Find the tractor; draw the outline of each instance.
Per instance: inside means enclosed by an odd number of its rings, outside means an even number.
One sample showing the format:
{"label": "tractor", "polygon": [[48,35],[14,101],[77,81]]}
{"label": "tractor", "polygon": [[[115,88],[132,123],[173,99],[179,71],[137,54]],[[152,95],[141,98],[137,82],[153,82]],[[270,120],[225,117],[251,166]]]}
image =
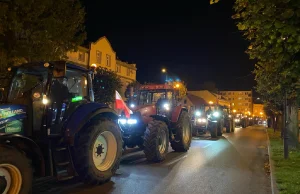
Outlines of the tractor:
{"label": "tractor", "polygon": [[219,107],[221,108],[224,121],[224,126],[226,129],[226,133],[229,133],[234,132],[235,126],[233,118],[230,111],[230,107],[229,109],[227,106],[223,106]]}
{"label": "tractor", "polygon": [[[199,136],[201,134],[206,134],[207,130],[207,117],[204,110],[204,106],[202,106],[198,109],[195,109],[191,115],[192,131],[194,136]],[[194,107],[193,108],[194,110]]]}
{"label": "tractor", "polygon": [[122,150],[122,137],[118,122],[118,115],[105,104],[95,103],[92,83],[93,79],[93,71],[64,61],[57,61],[53,62],[43,62],[29,63],[16,67],[9,68],[12,76],[8,94],[5,98],[5,103],[0,108],[0,193],[14,193],[26,194],[31,193],[33,177],[54,176],[59,182],[77,177],[87,184],[97,184],[106,182],[110,179],[119,166]]}
{"label": "tractor", "polygon": [[216,138],[218,136],[222,136],[224,126],[226,129],[226,133],[229,133],[234,131],[234,122],[232,116],[231,114],[230,116],[230,111],[228,107],[219,105],[214,105],[216,106],[210,106],[206,112],[207,116],[207,130],[210,131],[211,135],[212,138]]}
{"label": "tractor", "polygon": [[130,88],[125,94],[128,99],[129,106],[133,112],[129,119],[123,118],[119,119],[119,122],[123,135],[124,146],[132,148],[133,147],[138,146],[143,149],[146,157],[148,161],[159,162],[165,159],[168,152],[169,144],[170,143],[173,150],[180,152],[187,152],[190,146],[192,137],[190,120],[188,110],[179,103],[179,90],[168,84],[145,84],[147,85],[142,85],[134,91]]}

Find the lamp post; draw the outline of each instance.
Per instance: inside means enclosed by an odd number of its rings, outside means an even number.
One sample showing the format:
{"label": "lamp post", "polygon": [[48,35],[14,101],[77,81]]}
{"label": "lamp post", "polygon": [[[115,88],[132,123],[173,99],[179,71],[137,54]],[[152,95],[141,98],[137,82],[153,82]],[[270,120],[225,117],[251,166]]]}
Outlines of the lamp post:
{"label": "lamp post", "polygon": [[166,68],[162,68],[161,72],[164,74],[166,74],[165,78],[165,82],[167,82],[167,69]]}

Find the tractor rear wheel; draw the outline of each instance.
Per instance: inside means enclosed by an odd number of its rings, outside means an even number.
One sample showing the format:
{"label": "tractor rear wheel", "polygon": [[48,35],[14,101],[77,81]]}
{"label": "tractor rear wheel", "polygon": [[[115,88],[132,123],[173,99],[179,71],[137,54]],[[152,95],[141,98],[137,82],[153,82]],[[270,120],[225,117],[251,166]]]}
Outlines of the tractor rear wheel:
{"label": "tractor rear wheel", "polygon": [[191,143],[192,137],[192,133],[191,128],[190,119],[187,112],[185,111],[184,110],[181,114],[177,123],[175,136],[174,140],[171,141],[171,146],[174,151],[179,152],[184,152],[188,151]]}
{"label": "tractor rear wheel", "polygon": [[165,159],[167,152],[168,154],[169,140],[169,135],[168,128],[165,122],[156,120],[152,120],[148,125],[145,132],[144,137],[144,152],[146,157],[148,161],[155,162],[159,162]]}
{"label": "tractor rear wheel", "polygon": [[31,193],[32,185],[32,167],[31,167],[29,159],[22,153],[18,150],[12,147],[8,146],[4,146],[0,145],[0,193],[7,194],[13,193],[26,194]]}
{"label": "tractor rear wheel", "polygon": [[106,118],[102,118],[79,132],[76,138],[73,155],[73,159],[75,168],[80,177],[85,183],[94,185],[102,183],[109,181],[118,168],[120,161],[122,153],[122,138],[120,130],[117,124],[110,120]]}

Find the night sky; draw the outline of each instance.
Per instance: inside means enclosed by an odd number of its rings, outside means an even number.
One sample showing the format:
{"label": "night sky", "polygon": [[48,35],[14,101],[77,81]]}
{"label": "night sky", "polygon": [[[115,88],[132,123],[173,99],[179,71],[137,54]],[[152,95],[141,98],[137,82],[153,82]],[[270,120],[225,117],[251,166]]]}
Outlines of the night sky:
{"label": "night sky", "polygon": [[249,43],[244,40],[235,23],[231,18],[233,14],[233,0],[223,0],[219,3],[215,5],[210,5],[209,0],[189,1],[151,1],[138,1],[128,4],[129,1],[107,1],[85,0],[84,4],[87,13],[86,18],[86,30],[88,34],[88,41],[94,41],[103,36],[107,37],[118,56],[121,60],[137,64],[137,80],[141,82],[158,82],[162,81],[161,67],[165,67],[172,74],[178,76],[187,83],[188,89],[199,89],[201,84],[206,81],[214,81],[220,90],[243,90],[252,89],[254,82],[251,72],[254,66],[254,62],[249,60],[248,55],[244,53]]}

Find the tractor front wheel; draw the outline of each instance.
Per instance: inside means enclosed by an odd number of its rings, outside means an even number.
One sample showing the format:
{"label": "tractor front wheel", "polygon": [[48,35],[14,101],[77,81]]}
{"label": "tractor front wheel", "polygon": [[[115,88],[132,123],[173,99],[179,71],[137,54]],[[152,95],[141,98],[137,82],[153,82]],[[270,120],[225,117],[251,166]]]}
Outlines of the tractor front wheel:
{"label": "tractor front wheel", "polygon": [[169,135],[168,128],[165,122],[156,120],[152,120],[148,125],[145,132],[144,137],[144,152],[146,157],[148,161],[155,162],[159,162],[165,159],[167,152],[168,154],[169,140]]}
{"label": "tractor front wheel", "polygon": [[184,152],[188,151],[191,143],[192,137],[192,133],[191,128],[190,119],[187,112],[185,111],[184,110],[181,114],[179,119],[177,123],[175,136],[174,140],[171,141],[171,146],[175,152]]}
{"label": "tractor front wheel", "polygon": [[211,137],[212,138],[217,138],[217,134],[218,128],[217,123],[213,122],[209,124],[208,127],[209,127],[208,130],[210,131]]}
{"label": "tractor front wheel", "polygon": [[78,134],[76,138],[73,155],[73,159],[75,168],[77,172],[81,178],[85,183],[94,185],[103,183],[109,181],[118,168],[120,161],[122,153],[122,138],[120,130],[117,124],[110,120],[105,118],[101,118],[101,119],[91,125],[85,129],[82,129]]}
{"label": "tractor front wheel", "polygon": [[4,146],[0,145],[0,193],[6,194],[26,194],[31,193],[32,185],[32,168],[28,159],[25,155],[18,150],[12,147],[8,146]]}

